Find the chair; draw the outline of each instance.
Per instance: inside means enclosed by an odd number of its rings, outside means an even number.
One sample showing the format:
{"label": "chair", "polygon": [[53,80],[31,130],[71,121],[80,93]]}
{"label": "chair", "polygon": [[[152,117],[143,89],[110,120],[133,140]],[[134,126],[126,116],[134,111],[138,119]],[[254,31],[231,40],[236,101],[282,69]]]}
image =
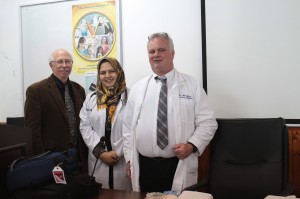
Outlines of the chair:
{"label": "chair", "polygon": [[288,148],[288,132],[283,118],[261,118],[257,119],[218,119],[218,128],[214,137],[210,144],[210,159],[209,174],[208,178],[201,181],[196,185],[186,188],[186,190],[194,190],[205,185],[208,193],[212,194],[214,199],[263,199],[268,195],[277,195],[286,196],[292,194],[293,190],[293,186],[288,183],[288,165],[289,159]]}
{"label": "chair", "polygon": [[10,194],[7,190],[6,183],[6,174],[8,170],[9,165],[16,159],[22,156],[32,155],[32,132],[30,128],[23,127],[10,125],[0,125],[0,194],[1,198],[5,198],[10,196],[11,192]]}
{"label": "chair", "polygon": [[6,124],[9,125],[24,126],[24,117],[7,117],[6,120]]}

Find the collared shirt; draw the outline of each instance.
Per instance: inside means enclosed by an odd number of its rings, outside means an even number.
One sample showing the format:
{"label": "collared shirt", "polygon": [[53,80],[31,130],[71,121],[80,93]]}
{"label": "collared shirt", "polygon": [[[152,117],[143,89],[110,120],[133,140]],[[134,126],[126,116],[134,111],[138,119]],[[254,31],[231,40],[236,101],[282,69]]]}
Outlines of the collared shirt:
{"label": "collared shirt", "polygon": [[[65,84],[60,80],[53,74],[50,76],[52,76],[59,91],[64,102],[65,102]],[[66,84],[68,84],[69,90],[72,101],[74,105],[75,108],[75,102],[76,104],[75,99],[73,93],[72,87],[71,86],[69,78]]]}
{"label": "collared shirt", "polygon": [[167,77],[168,95],[168,137],[169,143],[163,151],[157,144],[157,135],[156,131],[157,121],[157,115],[159,95],[162,83],[154,78],[158,75],[154,74],[154,72],[148,84],[148,85],[144,101],[142,105],[139,119],[137,124],[136,131],[136,135],[137,149],[142,156],[153,157],[162,157],[166,158],[175,156],[172,148],[175,144],[174,123],[173,116],[173,108],[177,108],[172,105],[171,90],[174,83],[175,71],[174,69],[168,73],[163,76]]}

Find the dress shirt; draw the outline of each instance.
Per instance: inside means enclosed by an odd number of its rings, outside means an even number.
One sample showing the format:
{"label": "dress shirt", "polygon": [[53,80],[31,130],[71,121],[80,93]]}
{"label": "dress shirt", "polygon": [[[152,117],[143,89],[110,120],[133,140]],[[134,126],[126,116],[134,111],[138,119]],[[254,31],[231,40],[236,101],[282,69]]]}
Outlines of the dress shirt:
{"label": "dress shirt", "polygon": [[175,156],[172,148],[175,144],[174,126],[173,114],[173,108],[175,108],[172,103],[171,95],[170,95],[174,80],[175,71],[173,70],[163,76],[167,77],[168,95],[168,137],[169,143],[163,151],[157,144],[157,130],[156,132],[157,124],[157,113],[158,109],[159,95],[162,84],[161,80],[157,80],[154,78],[158,75],[153,74],[148,84],[148,85],[144,101],[142,105],[139,119],[137,124],[136,131],[137,150],[144,156],[149,157],[162,157],[166,158]]}
{"label": "dress shirt", "polygon": [[[55,82],[55,83],[57,86],[63,100],[65,103],[65,84],[60,80],[53,74],[51,75]],[[69,93],[75,108],[76,104],[74,103],[76,103],[72,90],[72,88],[70,84],[70,81],[69,78],[66,84],[68,84],[69,89]]]}

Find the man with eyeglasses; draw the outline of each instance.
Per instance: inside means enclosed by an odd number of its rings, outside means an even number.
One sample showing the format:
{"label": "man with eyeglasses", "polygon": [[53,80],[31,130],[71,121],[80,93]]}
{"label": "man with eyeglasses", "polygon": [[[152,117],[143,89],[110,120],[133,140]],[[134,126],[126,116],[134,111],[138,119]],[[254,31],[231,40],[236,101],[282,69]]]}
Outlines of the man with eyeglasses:
{"label": "man with eyeglasses", "polygon": [[66,49],[56,49],[49,57],[49,63],[52,73],[49,77],[33,84],[28,87],[26,91],[26,98],[24,110],[25,118],[25,126],[32,128],[33,150],[34,155],[47,151],[57,151],[62,152],[70,149],[75,150],[82,165],[82,171],[87,171],[87,149],[79,131],[79,125],[80,121],[79,117],[79,113],[85,99],[85,89],[77,83],[69,79],[72,70],[73,60],[71,55]]}
{"label": "man with eyeglasses", "polygon": [[154,33],[148,37],[147,49],[149,62],[154,73],[137,82],[132,88],[130,92],[124,117],[123,127],[124,143],[124,153],[127,164],[126,170],[132,181],[133,191],[152,192],[176,191],[178,195],[184,188],[192,185],[197,182],[198,167],[198,156],[200,156],[213,137],[217,128],[217,123],[214,117],[214,113],[208,104],[208,98],[199,81],[193,77],[179,72],[174,67],[173,61],[175,53],[173,41],[167,33]]}

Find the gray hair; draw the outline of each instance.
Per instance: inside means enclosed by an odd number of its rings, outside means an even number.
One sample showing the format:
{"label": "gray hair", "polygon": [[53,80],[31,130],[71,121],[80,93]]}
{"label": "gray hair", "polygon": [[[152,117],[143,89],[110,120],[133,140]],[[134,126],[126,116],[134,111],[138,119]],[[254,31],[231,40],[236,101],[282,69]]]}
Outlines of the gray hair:
{"label": "gray hair", "polygon": [[169,46],[171,50],[174,50],[174,44],[172,39],[168,33],[164,32],[156,32],[158,33],[154,33],[148,36],[148,42],[147,44],[155,38],[161,38],[165,39],[169,42]]}
{"label": "gray hair", "polygon": [[54,61],[55,61],[54,55],[59,51],[64,51],[68,53],[72,61],[73,59],[73,58],[71,54],[66,50],[62,48],[61,48],[59,49],[58,49],[52,52],[48,58],[48,62],[49,64]]}
{"label": "gray hair", "polygon": [[54,57],[52,52],[48,59],[49,64],[54,61]]}

